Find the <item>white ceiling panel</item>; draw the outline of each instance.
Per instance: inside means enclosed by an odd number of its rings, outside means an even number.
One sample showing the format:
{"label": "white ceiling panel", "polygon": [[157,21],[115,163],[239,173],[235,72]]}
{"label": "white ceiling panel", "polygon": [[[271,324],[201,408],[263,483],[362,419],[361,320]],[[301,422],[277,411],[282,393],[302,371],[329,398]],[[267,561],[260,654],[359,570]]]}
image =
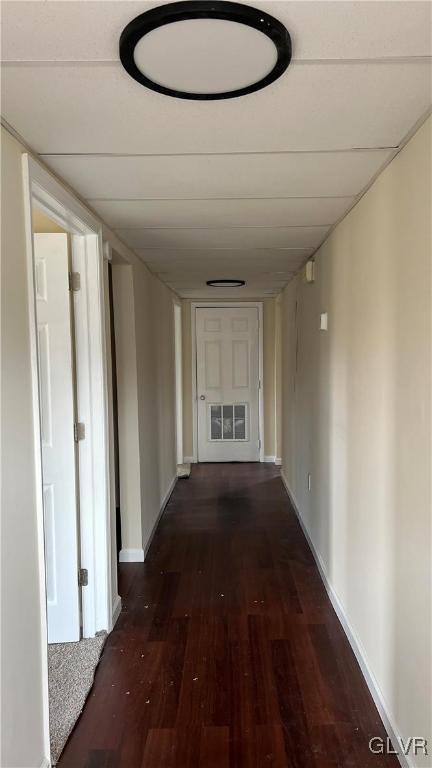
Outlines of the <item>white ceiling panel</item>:
{"label": "white ceiling panel", "polygon": [[180,227],[253,226],[285,226],[327,225],[339,218],[353,203],[355,197],[329,198],[315,198],[261,199],[212,200],[152,200],[126,201],[122,200],[108,201],[89,200],[91,205],[102,218],[115,228],[158,227]]}
{"label": "white ceiling panel", "polygon": [[[224,274],[224,278],[234,280],[243,279],[247,284],[260,285],[263,290],[276,290],[285,285],[288,279],[280,280],[276,280],[265,276],[257,275],[248,275],[246,272],[232,269],[230,273]],[[209,270],[206,274],[193,276],[192,283],[189,276],[181,277],[177,275],[170,275],[164,278],[168,284],[181,287],[182,289],[190,287],[194,285],[206,285],[208,280],[216,279],[220,276],[216,270]]]}
{"label": "white ceiling panel", "polygon": [[220,288],[216,289],[201,283],[190,287],[176,286],[175,290],[178,295],[183,298],[198,299],[207,299],[212,301],[216,301],[221,299],[234,300],[248,298],[257,298],[262,299],[274,297],[280,292],[280,288],[261,290],[259,283],[249,283],[240,288]]}
{"label": "white ceiling panel", "polygon": [[388,150],[354,152],[281,154],[173,156],[139,157],[52,156],[44,158],[49,166],[67,181],[86,199],[192,198],[221,198],[355,196],[388,159],[392,152]]}
{"label": "white ceiling panel", "polygon": [[[187,296],[189,291],[193,291],[195,296],[201,294],[206,295],[206,280],[221,278],[243,279],[247,281],[247,286],[240,291],[247,291],[247,296],[261,296],[272,293],[277,294],[305,262],[313,249],[261,249],[257,248],[235,249],[177,249],[176,250],[150,249],[136,250],[137,254],[144,260],[153,273],[157,274],[161,279],[181,296]],[[232,293],[226,295],[237,296]]]}
{"label": "white ceiling panel", "polygon": [[[427,55],[430,51],[430,21],[431,7],[428,2],[363,2],[315,2],[252,2],[248,3],[275,16],[288,27],[293,41],[293,55],[295,59],[322,59],[390,57]],[[57,0],[21,2],[2,2],[2,60],[112,60],[118,58],[118,38],[124,26],[138,14],[162,3],[123,0],[119,2],[110,2],[86,0],[63,2]]]}
{"label": "white ceiling panel", "polygon": [[[242,279],[246,281],[247,285],[260,285],[263,290],[277,290],[282,288],[292,276],[287,276],[282,280],[278,280],[257,274],[249,274],[243,270],[233,269],[228,273],[224,273],[224,278],[235,280]],[[206,285],[208,280],[216,279],[220,276],[217,270],[212,269],[204,274],[185,275],[182,277],[175,274],[162,277],[165,282],[172,286],[177,286],[183,289],[187,289],[196,285]]]}
{"label": "white ceiling panel", "polygon": [[[282,286],[266,286],[265,289],[259,281],[247,281],[246,285],[236,289],[233,289],[238,296],[244,292],[242,291],[247,291],[249,295],[256,295],[263,296],[264,294],[275,295],[280,292]],[[167,283],[173,290],[181,296],[192,290],[200,291],[200,297],[205,291],[204,295],[210,296],[213,291],[211,286],[207,286],[206,281],[198,282],[198,281],[192,285],[188,283],[181,284],[177,283]],[[232,291],[228,288],[225,296],[232,296]],[[218,293],[221,292],[219,288]]]}
{"label": "white ceiling panel", "polygon": [[40,153],[96,153],[143,154],[293,151],[324,150],[397,146],[412,126],[428,109],[431,99],[431,70],[428,62],[412,60],[408,63],[293,64],[281,78],[265,89],[241,98],[222,101],[187,101],[167,97],[144,88],[131,79],[119,65],[9,65],[2,68],[2,112],[7,121]]}
{"label": "white ceiling panel", "polygon": [[[141,256],[146,262],[149,268],[180,295],[186,295],[188,290],[201,291],[206,288],[206,280],[224,278],[243,279],[247,281],[247,289],[250,295],[262,295],[267,291],[279,292],[307,259],[308,254],[307,250],[251,250],[242,251],[211,250],[206,252],[197,251],[201,257],[184,257],[184,251],[170,252],[171,260],[157,259],[158,251],[152,250],[140,251]],[[161,255],[166,256],[164,252],[160,250]]]}
{"label": "white ceiling panel", "polygon": [[[275,273],[264,273],[256,269],[252,269],[246,266],[241,267],[232,265],[229,269],[224,269],[224,279],[242,279],[249,280],[258,278],[263,286],[270,285],[278,285],[285,284],[287,280],[293,272],[285,274],[284,277],[273,276]],[[208,265],[205,269],[196,267],[192,275],[185,271],[175,270],[168,272],[155,272],[167,282],[171,284],[177,283],[182,285],[185,281],[190,282],[191,277],[195,281],[205,281],[213,279],[218,271],[218,264]]]}
{"label": "white ceiling panel", "polygon": [[299,263],[303,262],[313,249],[268,248],[264,249],[255,248],[241,249],[169,249],[146,249],[135,249],[138,256],[144,260],[153,271],[158,271],[178,269],[188,271],[202,268],[208,264],[218,263],[221,267],[228,268],[234,263],[257,271],[261,273],[268,272],[272,270],[286,270],[291,271]]}
{"label": "white ceiling panel", "polygon": [[[118,60],[118,38],[125,25],[139,13],[163,3],[138,0],[20,1],[2,2],[2,116],[62,179],[78,192],[159,277],[185,298],[256,298],[276,295],[322,241],[329,230],[347,211],[431,105],[431,3],[385,0],[376,2],[327,0],[259,2],[255,5],[280,19],[290,29],[293,45],[293,62],[285,74],[268,88],[238,99],[199,102],[169,98],[141,87],[126,74]],[[246,279],[247,285],[240,289],[210,289],[205,280],[229,277]],[[224,59],[221,69],[224,76],[229,70]]]}
{"label": "white ceiling panel", "polygon": [[117,233],[124,242],[133,248],[222,248],[234,248],[311,247],[317,247],[324,237],[329,227],[315,227],[243,227],[202,229],[196,228],[146,229],[117,229]]}

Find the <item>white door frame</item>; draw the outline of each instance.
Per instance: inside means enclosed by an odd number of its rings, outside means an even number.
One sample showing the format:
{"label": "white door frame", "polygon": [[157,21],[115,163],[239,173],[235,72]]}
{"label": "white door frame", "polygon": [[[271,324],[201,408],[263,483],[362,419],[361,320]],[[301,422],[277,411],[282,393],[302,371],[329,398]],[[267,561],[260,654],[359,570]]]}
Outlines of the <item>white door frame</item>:
{"label": "white door frame", "polygon": [[196,309],[199,308],[225,307],[230,308],[243,308],[250,307],[257,308],[258,312],[259,332],[259,379],[260,383],[258,404],[259,414],[259,439],[260,443],[259,454],[260,463],[264,461],[264,400],[263,377],[263,302],[258,301],[244,302],[216,301],[218,302],[204,301],[191,302],[191,335],[192,353],[191,357],[192,361],[192,404],[193,434],[193,461],[195,464],[198,460],[198,425],[197,410],[198,406],[197,401],[197,351],[196,328]]}
{"label": "white door frame", "polygon": [[89,570],[89,586],[82,589],[82,619],[84,636],[91,637],[99,630],[112,628],[109,504],[108,422],[104,320],[102,235],[101,226],[95,217],[41,165],[31,156],[24,152],[22,159],[25,225],[31,371],[33,438],[34,442],[37,532],[37,546],[39,566],[40,626],[43,649],[41,657],[44,740],[45,755],[50,755],[47,629],[42,460],[36,309],[32,214],[34,203],[67,232],[82,236],[80,247],[73,250],[73,269],[81,272],[82,288],[74,305],[76,323],[77,359],[80,369],[77,385],[80,398],[79,420],[86,423],[86,439],[81,444],[79,463],[80,481],[81,564]]}
{"label": "white door frame", "polygon": [[43,525],[42,472],[36,320],[36,310],[32,224],[32,207],[34,203],[70,234],[81,236],[74,239],[72,250],[73,270],[81,273],[81,290],[74,293],[75,332],[77,365],[78,420],[85,423],[86,437],[80,444],[79,459],[79,501],[81,566],[88,570],[89,586],[82,589],[82,621],[84,637],[93,637],[97,631],[112,629],[111,580],[111,533],[109,513],[109,483],[108,406],[107,387],[102,229],[97,219],[41,165],[31,155],[23,154],[23,170],[25,197],[26,242],[32,378],[33,424],[37,492],[38,544],[39,550],[42,633],[46,637],[46,604]]}
{"label": "white door frame", "polygon": [[176,459],[177,465],[183,464],[183,457],[184,453],[183,448],[183,388],[182,365],[182,318],[183,309],[181,304],[174,299],[173,304],[174,349],[175,364],[174,368],[175,384],[176,414]]}

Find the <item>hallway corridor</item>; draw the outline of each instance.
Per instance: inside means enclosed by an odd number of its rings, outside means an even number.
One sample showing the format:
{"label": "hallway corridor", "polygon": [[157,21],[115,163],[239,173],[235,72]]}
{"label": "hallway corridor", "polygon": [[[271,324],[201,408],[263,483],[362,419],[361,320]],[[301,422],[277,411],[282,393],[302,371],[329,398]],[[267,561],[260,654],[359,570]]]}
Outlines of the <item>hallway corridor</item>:
{"label": "hallway corridor", "polygon": [[257,464],[194,465],[191,479],[178,482],[144,564],[121,565],[123,611],[106,644],[89,699],[59,763],[62,768],[253,768],[358,768],[398,766],[397,758],[371,754],[367,745],[370,737],[386,735],[349,645],[327,597],[313,559],[275,467]]}

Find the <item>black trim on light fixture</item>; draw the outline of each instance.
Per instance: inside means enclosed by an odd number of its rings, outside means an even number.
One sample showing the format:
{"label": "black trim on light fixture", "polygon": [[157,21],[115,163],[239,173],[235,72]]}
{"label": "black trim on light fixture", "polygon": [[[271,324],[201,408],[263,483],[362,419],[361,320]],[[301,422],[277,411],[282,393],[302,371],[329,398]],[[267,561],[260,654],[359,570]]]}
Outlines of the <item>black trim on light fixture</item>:
{"label": "black trim on light fixture", "polygon": [[[182,2],[171,3],[147,11],[133,19],[124,29],[120,37],[119,49],[120,59],[123,66],[131,77],[141,84],[157,92],[178,98],[194,100],[207,100],[226,99],[248,94],[265,87],[280,77],[287,68],[291,60],[291,38],[285,26],[271,15],[250,6],[224,0],[186,0]],[[244,24],[261,32],[271,39],[277,50],[277,60],[273,68],[265,77],[254,83],[236,90],[217,93],[194,93],[175,90],[154,82],[140,71],[135,62],[134,51],[137,44],[146,34],[159,27],[176,22],[191,19],[220,19]]]}
{"label": "black trim on light fixture", "polygon": [[245,285],[245,280],[227,279],[213,279],[215,280],[210,280],[205,283],[211,287],[241,287]]}

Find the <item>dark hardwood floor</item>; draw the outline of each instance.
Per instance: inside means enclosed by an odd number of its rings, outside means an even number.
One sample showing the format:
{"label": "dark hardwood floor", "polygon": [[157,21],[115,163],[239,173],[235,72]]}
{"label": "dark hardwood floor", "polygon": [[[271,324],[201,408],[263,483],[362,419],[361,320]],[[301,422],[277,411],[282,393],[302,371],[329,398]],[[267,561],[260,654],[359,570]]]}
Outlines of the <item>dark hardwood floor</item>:
{"label": "dark hardwood floor", "polygon": [[397,758],[371,754],[367,743],[372,736],[385,736],[385,731],[349,645],[326,594],[312,556],[275,467],[256,464],[194,465],[191,479],[179,481],[157,531],[145,564],[123,564],[119,572],[123,611],[106,644],[87,703],[59,762],[61,768],[287,768],[397,768]]}

